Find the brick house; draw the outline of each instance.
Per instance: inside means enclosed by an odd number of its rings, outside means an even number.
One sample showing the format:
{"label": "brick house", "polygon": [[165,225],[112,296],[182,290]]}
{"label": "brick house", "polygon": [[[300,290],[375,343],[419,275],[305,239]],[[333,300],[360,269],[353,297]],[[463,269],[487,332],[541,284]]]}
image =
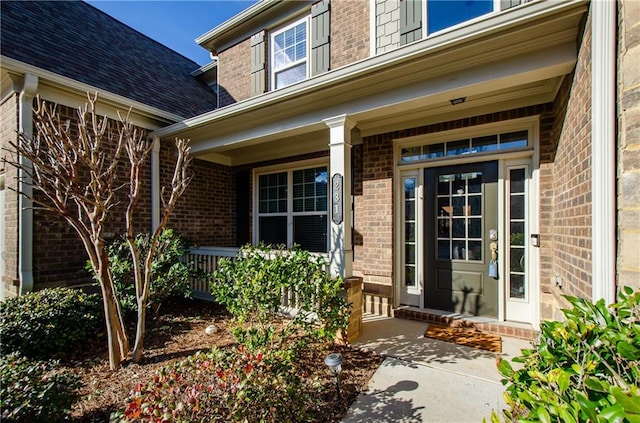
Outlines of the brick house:
{"label": "brick house", "polygon": [[[107,101],[104,112],[109,116],[133,104],[136,124],[149,130],[156,145],[148,171],[148,212],[140,217],[151,227],[158,218],[160,187],[168,178],[172,139],[191,138],[195,177],[170,224],[202,246],[201,253],[223,255],[248,242],[295,244],[327,256],[334,274],[363,278],[367,311],[407,316],[456,313],[475,316],[499,333],[538,327],[540,321],[559,317],[563,293],[614,302],[619,285],[640,286],[640,177],[638,3],[631,1],[520,1],[434,2],[430,0],[334,0],[282,2],[262,0],[195,40],[212,54],[213,62],[202,68],[83,3],[2,3],[2,143],[14,136],[14,129],[30,130],[30,109],[35,93],[59,104],[66,113],[83,101],[83,92],[99,90]],[[11,169],[3,169],[2,273],[5,296],[84,278],[82,251],[69,230],[52,218],[25,210],[10,186],[16,182]],[[87,20],[69,25],[81,13]],[[25,17],[39,17],[35,26]]]}

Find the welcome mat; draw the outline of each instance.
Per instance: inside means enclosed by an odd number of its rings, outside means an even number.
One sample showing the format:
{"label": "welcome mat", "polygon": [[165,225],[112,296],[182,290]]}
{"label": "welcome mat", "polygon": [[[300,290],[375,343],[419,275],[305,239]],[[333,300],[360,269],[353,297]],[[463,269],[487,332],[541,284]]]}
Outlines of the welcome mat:
{"label": "welcome mat", "polygon": [[500,353],[502,344],[500,336],[485,333],[473,328],[457,327],[446,326],[435,324],[429,324],[424,336],[435,339],[490,351]]}

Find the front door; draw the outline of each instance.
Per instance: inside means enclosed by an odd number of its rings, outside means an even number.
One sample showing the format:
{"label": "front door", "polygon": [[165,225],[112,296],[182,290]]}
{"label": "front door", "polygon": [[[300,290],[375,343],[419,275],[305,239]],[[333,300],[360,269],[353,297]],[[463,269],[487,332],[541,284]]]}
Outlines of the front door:
{"label": "front door", "polygon": [[[424,202],[425,218],[424,231],[425,295],[425,307],[460,313],[498,318],[498,281],[490,270],[492,259],[492,248],[498,248],[498,161],[473,164],[457,165],[425,169],[425,189]],[[495,250],[493,258],[499,259]],[[496,271],[499,266],[494,262]]]}

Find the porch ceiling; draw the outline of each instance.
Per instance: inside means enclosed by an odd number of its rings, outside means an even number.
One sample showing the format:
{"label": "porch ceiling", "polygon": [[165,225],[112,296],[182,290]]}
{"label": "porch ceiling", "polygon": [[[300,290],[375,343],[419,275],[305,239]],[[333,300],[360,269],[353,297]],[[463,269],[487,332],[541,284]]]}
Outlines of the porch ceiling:
{"label": "porch ceiling", "polygon": [[[576,60],[576,41],[581,19],[586,9],[585,2],[551,2],[534,2],[461,29],[430,38],[319,76],[281,90],[277,90],[156,131],[160,138],[186,137],[192,139],[192,150],[197,157],[230,165],[288,156],[327,149],[328,129],[322,120],[344,114],[348,115],[363,136],[404,128],[552,101],[564,76],[572,71]],[[466,96],[466,102],[452,107],[450,99]]]}

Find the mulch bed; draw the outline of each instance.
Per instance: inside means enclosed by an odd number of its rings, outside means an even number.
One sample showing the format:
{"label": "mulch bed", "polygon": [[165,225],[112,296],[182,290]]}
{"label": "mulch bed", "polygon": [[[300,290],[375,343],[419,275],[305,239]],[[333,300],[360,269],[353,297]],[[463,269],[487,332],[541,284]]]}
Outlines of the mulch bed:
{"label": "mulch bed", "polygon": [[[144,361],[140,364],[126,362],[118,371],[110,371],[104,336],[87,343],[69,359],[65,360],[65,365],[82,379],[81,399],[72,407],[72,422],[107,422],[111,413],[123,408],[124,401],[136,383],[149,381],[157,370],[176,360],[182,360],[198,351],[207,350],[216,345],[222,348],[231,346],[236,342],[228,329],[229,317],[224,309],[210,302],[195,300],[180,300],[163,309],[160,317],[149,321],[145,341]],[[378,355],[351,347],[332,344],[321,344],[305,350],[299,362],[304,379],[314,381],[316,396],[309,404],[310,410],[318,422],[339,422],[360,392],[366,389],[368,382],[382,360]],[[336,399],[333,376],[324,364],[324,359],[330,352],[340,352],[343,357],[341,380],[341,399]],[[210,336],[205,333],[205,328],[213,323],[218,327],[218,331]]]}

